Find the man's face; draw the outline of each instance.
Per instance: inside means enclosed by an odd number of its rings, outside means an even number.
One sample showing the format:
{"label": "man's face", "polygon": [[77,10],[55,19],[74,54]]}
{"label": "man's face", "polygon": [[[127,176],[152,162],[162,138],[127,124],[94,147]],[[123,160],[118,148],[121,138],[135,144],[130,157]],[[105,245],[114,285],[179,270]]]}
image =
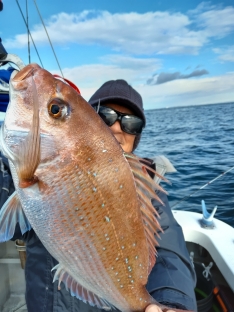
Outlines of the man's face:
{"label": "man's face", "polygon": [[[123,150],[128,153],[132,152],[135,139],[136,136],[134,135],[129,134],[125,132],[121,129],[120,122],[118,119],[113,125],[109,127],[117,140],[120,144]],[[104,106],[112,108],[122,113],[131,114],[135,114],[128,108],[117,104],[111,103],[106,103]]]}

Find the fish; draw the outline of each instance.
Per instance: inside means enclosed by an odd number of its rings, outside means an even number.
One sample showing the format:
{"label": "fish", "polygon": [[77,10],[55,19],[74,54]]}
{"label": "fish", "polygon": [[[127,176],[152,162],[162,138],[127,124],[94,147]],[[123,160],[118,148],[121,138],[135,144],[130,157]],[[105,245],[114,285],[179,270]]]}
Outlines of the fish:
{"label": "fish", "polygon": [[54,281],[58,280],[59,288],[62,282],[73,296],[101,309],[109,310],[116,308],[123,312],[143,312],[149,304],[156,304],[166,311],[166,307],[159,304],[150,296],[145,287],[150,273],[156,261],[157,232],[161,230],[157,214],[151,202],[152,197],[160,201],[155,192],[155,188],[160,188],[147,174],[147,165],[143,164],[137,156],[124,152],[108,127],[81,95],[69,85],[36,64],[30,64],[18,72],[13,72],[10,82],[10,101],[0,135],[1,150],[9,160],[10,167],[16,190],[4,205],[0,213],[0,242],[6,241],[13,237],[17,221],[23,234],[32,228],[51,255],[59,262],[54,269]]}

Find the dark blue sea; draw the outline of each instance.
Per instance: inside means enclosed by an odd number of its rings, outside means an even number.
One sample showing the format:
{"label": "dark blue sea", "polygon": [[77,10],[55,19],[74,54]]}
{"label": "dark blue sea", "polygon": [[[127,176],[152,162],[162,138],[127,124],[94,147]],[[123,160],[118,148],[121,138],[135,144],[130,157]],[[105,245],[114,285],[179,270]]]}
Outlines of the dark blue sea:
{"label": "dark blue sea", "polygon": [[[203,189],[199,190],[203,185],[212,180],[234,166],[234,103],[217,104],[170,108],[151,110],[146,110],[147,125],[143,132],[141,141],[135,153],[142,157],[153,157],[156,155],[163,155],[167,157],[178,171],[176,173],[166,174],[172,185],[162,183],[163,187],[169,192],[169,200],[170,204],[173,209],[201,212],[201,200],[204,199],[209,212],[217,205],[216,217],[234,227],[234,169],[224,175]],[[186,199],[179,203],[183,198]]]}

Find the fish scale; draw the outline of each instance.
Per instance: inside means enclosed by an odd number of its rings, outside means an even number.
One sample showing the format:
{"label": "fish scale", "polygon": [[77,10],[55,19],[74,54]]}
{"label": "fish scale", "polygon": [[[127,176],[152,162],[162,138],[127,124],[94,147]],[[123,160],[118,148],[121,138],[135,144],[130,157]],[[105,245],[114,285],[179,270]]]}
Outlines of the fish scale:
{"label": "fish scale", "polygon": [[[98,220],[96,219],[101,220],[98,222],[97,223],[99,224],[98,228],[101,233],[105,233],[106,229],[105,216],[107,214],[105,210],[108,208],[108,204],[105,209],[101,208],[101,211],[93,211],[94,219],[93,221]],[[126,264],[125,272],[122,273],[122,274],[118,272],[116,270],[112,272],[112,269],[109,269],[109,274],[113,276],[117,281],[119,279],[124,281],[126,274],[129,275],[130,270],[126,268],[130,266]],[[100,248],[104,249],[103,248],[102,246],[103,244],[104,248],[108,249],[108,244],[106,244],[105,237],[104,238],[104,244],[102,239]],[[125,250],[121,248],[124,247],[124,242],[121,242],[120,246],[118,246],[120,250],[120,254],[123,254]],[[80,215],[78,215],[78,219],[81,215],[84,215],[84,210],[79,209],[79,210]],[[87,183],[83,183],[86,184],[86,190],[87,190],[93,186],[88,184],[87,188]],[[100,271],[100,268],[95,267],[93,271]],[[128,257],[128,253],[127,255],[122,255],[122,258],[126,259]],[[113,245],[110,249],[110,255],[113,253],[112,248],[113,250]],[[77,248],[82,252],[83,252],[84,248]],[[118,273],[119,278],[117,280],[116,276],[116,272]],[[87,259],[87,256],[83,257],[85,258],[84,262],[86,263]],[[111,261],[108,258],[110,257],[106,257],[107,260],[111,262],[113,263],[113,260]],[[119,287],[123,286],[124,289],[124,283],[121,283]],[[104,221],[101,227],[100,224],[101,221]],[[133,240],[132,245],[136,244],[135,243],[135,240]],[[103,262],[105,268],[108,264],[108,262],[105,267],[105,263],[106,262]],[[114,203],[110,202],[110,206],[114,205],[112,204]],[[101,234],[97,233],[97,237],[101,236],[99,235]],[[84,192],[80,192],[84,195],[85,193],[85,189]],[[54,237],[56,235],[50,234]],[[109,250],[105,250],[106,253]],[[104,275],[103,273],[102,277],[102,279]],[[68,188],[68,185],[65,186]],[[117,258],[115,257],[114,261]],[[100,216],[100,212],[102,212],[101,214]],[[100,239],[99,237],[99,241],[100,243]],[[87,251],[87,247],[86,245],[86,249]],[[119,253],[118,256],[120,257]],[[85,181],[84,178],[83,181]],[[89,205],[89,203],[86,204]],[[70,235],[69,232],[68,235]],[[82,199],[81,202],[82,204]],[[88,269],[87,267],[86,270]]]}
{"label": "fish scale", "polygon": [[[8,214],[10,209],[16,209],[22,233],[32,227],[48,251],[59,263],[54,269],[55,278],[65,285],[72,295],[92,305],[107,309],[115,307],[124,312],[143,312],[150,303],[160,306],[149,294],[145,287],[151,269],[155,262],[155,242],[154,235],[160,228],[155,216],[155,211],[148,196],[157,199],[155,192],[156,186],[136,156],[124,153],[110,130],[90,105],[72,88],[35,64],[30,64],[11,78],[10,89],[11,97],[0,138],[4,154],[10,159],[12,175],[15,183],[16,192],[1,211],[0,228],[5,228],[10,225],[1,224],[1,220],[7,220],[4,216]],[[57,117],[50,108],[54,105],[59,108]],[[11,223],[8,233],[15,232]],[[0,230],[0,241],[2,236],[6,239]],[[19,204],[11,205],[11,201]]]}
{"label": "fish scale", "polygon": [[[83,263],[85,264],[87,261],[89,257],[89,253],[84,255],[84,250],[88,251],[88,246],[84,246],[87,248],[78,247],[76,243],[76,247],[82,252],[85,259],[84,259]],[[84,210],[80,209],[79,208],[79,213],[77,216],[78,220],[82,214],[83,216],[84,214]],[[104,248],[108,249],[108,244],[104,244],[108,241],[106,241],[106,238],[103,234],[104,238],[104,241],[103,246],[107,246]],[[93,272],[100,272],[100,268],[94,267]],[[101,217],[99,217],[100,220],[104,220],[103,216],[107,215],[106,214],[104,211]],[[93,221],[97,218],[98,218],[99,212],[97,215],[94,213]],[[104,229],[100,228],[99,230],[101,233],[105,232],[105,227],[104,225]],[[72,248],[75,246],[72,246],[68,245],[67,248]],[[81,239],[82,242],[85,242],[85,238]],[[57,235],[52,233],[50,236],[55,236]],[[111,247],[110,249],[111,255],[112,253],[112,248],[114,247]],[[61,207],[62,210],[64,206],[64,202]],[[70,236],[70,231],[68,231],[68,235]],[[89,269],[86,265],[86,270]],[[54,183],[57,185],[58,187],[58,183]],[[66,183],[66,187],[68,188],[68,186]],[[83,195],[86,192],[82,192]],[[67,227],[64,223],[65,227],[66,229]],[[102,276],[102,280],[104,275],[104,273]],[[59,190],[55,191],[58,192],[59,192]],[[59,207],[55,208],[58,209],[59,209]],[[123,279],[123,276],[120,277]],[[97,235],[98,236],[99,236],[98,232]],[[103,248],[102,246],[99,248]],[[67,216],[69,213],[68,211]],[[104,209],[102,208],[101,208],[102,210]],[[69,218],[68,218],[69,220],[71,219]],[[105,251],[108,252],[108,250]],[[94,255],[93,258],[95,258]],[[73,213],[72,211],[71,214]],[[84,220],[85,222],[85,217]],[[90,223],[92,222],[91,220]],[[81,224],[82,226],[82,221]],[[66,244],[67,246],[67,241]],[[105,267],[105,262],[104,265]],[[116,271],[114,274],[115,275]],[[76,217],[75,215],[74,217]],[[105,222],[103,223],[105,224]],[[92,185],[91,186],[92,188]],[[87,204],[88,206],[88,203]]]}
{"label": "fish scale", "polygon": [[[128,277],[130,270],[126,268],[131,266],[129,265],[125,265],[124,272],[117,272],[120,270],[112,270],[109,263],[115,263],[116,255],[114,255],[115,259],[110,259],[110,257],[113,253],[113,249],[116,250],[120,250],[117,255],[120,259],[122,253],[122,259],[127,259],[128,255],[123,255],[124,251],[126,251],[121,248],[124,247],[124,241],[118,244],[117,248],[112,244],[108,249],[108,245],[104,233],[111,231],[112,220],[109,225],[105,219],[105,216],[108,214],[111,219],[115,218],[115,216],[112,217],[114,211],[107,213],[108,205],[102,208],[100,203],[100,208],[95,210],[91,208],[92,212],[92,217],[89,223],[96,222],[98,225],[97,230],[103,235],[103,239],[101,241],[99,233],[93,235],[99,238],[98,245],[94,243],[96,249],[100,249],[100,253],[106,252],[105,258],[102,263],[106,269],[110,266],[108,272],[111,277],[118,282],[119,288],[121,288],[121,286],[125,287],[124,283],[120,284],[118,281],[120,278],[120,281],[126,279],[126,273]],[[98,201],[99,197],[98,192],[94,193],[92,189],[93,184],[89,183],[90,177],[90,173],[85,181],[84,176],[82,180],[84,181],[85,188],[83,192],[81,192],[82,195],[80,199],[78,194],[78,196],[81,206],[84,201],[86,204],[86,197],[84,200],[84,193],[91,189],[91,195],[96,196]],[[82,246],[78,246],[79,251],[83,254],[85,264],[89,256],[89,250],[86,244],[84,249]],[[79,210],[77,214],[75,210],[71,210],[71,214],[75,213],[73,218],[78,219],[82,216],[84,216],[84,222],[86,218],[85,213],[85,208]],[[116,234],[111,235],[111,241],[118,243],[118,240],[116,240]],[[92,271],[95,272],[100,272],[100,268],[95,267]],[[126,229],[120,233],[123,238],[126,232]],[[91,235],[86,227],[86,236]],[[104,272],[99,273],[102,281]],[[120,223],[120,222],[116,224],[121,230]],[[66,188],[69,189],[69,184],[66,184]],[[86,266],[85,271],[89,269],[89,266]],[[132,245],[135,245],[135,240],[133,240]],[[109,205],[113,206],[112,200]],[[83,243],[85,241],[84,236],[82,239]],[[104,194],[101,198],[106,198]],[[91,227],[91,231],[93,232],[93,227]],[[134,262],[131,258],[129,261]],[[94,198],[94,202],[96,202],[96,198]],[[110,227],[107,231],[106,227]],[[74,246],[69,246],[70,249]],[[109,262],[108,263],[104,262],[105,260]],[[93,256],[94,260],[96,261],[95,257]],[[64,225],[66,229],[68,227]],[[84,253],[85,250],[88,253]],[[116,273],[118,273],[118,277],[117,277]],[[55,208],[58,210],[58,207]],[[86,180],[88,180],[86,184]],[[68,219],[71,220],[71,218]],[[105,248],[105,250],[102,249]]]}

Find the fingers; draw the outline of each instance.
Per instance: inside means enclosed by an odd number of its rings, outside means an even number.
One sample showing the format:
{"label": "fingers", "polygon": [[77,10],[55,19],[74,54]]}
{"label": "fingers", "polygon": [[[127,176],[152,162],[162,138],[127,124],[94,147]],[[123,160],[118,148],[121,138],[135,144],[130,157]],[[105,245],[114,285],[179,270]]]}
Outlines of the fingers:
{"label": "fingers", "polygon": [[162,310],[158,307],[155,305],[151,305],[147,307],[145,311],[146,312],[162,312]]}
{"label": "fingers", "polygon": [[[161,308],[155,305],[150,305],[146,308],[145,312],[163,312]],[[176,311],[169,309],[171,310],[167,310],[167,312],[174,312]]]}

